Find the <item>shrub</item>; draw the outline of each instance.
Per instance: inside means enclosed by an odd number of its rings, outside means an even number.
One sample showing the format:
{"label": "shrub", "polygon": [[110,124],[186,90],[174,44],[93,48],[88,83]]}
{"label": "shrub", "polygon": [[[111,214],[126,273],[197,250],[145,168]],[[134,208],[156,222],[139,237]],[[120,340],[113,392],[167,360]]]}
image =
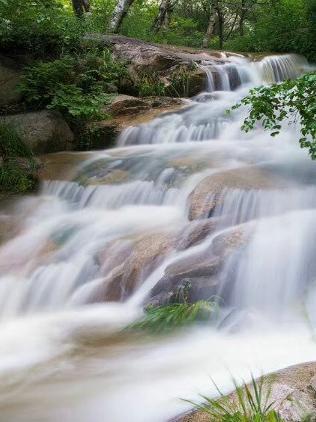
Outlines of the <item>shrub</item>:
{"label": "shrub", "polygon": [[71,10],[67,9],[63,4],[55,0],[34,0],[30,1],[20,0],[1,0],[0,33],[0,48],[11,52],[18,50],[29,51],[37,56],[41,56],[59,53],[66,48],[74,49],[78,46],[80,38],[85,30],[84,24],[74,17]]}
{"label": "shrub", "polygon": [[160,79],[158,74],[152,73],[151,74],[143,72],[137,75],[136,87],[139,97],[154,96],[164,96],[166,93],[166,88],[164,83]]}
{"label": "shrub", "polygon": [[105,50],[90,50],[80,54],[66,55],[59,59],[48,62],[40,62],[28,67],[25,71],[24,77],[19,87],[21,93],[25,102],[33,108],[38,109],[44,107],[59,110],[64,113],[71,119],[80,119],[84,120],[99,119],[104,116],[102,109],[104,105],[108,104],[112,97],[112,95],[106,93],[109,84],[119,84],[120,80],[126,73],[125,67],[119,63],[114,61],[109,51]]}
{"label": "shrub", "polygon": [[14,129],[10,126],[6,124],[0,124],[0,155],[1,159],[0,170],[0,189],[4,191],[17,192],[26,192],[34,189],[37,184],[36,171],[37,173],[38,166],[32,152],[28,146],[24,144]]}

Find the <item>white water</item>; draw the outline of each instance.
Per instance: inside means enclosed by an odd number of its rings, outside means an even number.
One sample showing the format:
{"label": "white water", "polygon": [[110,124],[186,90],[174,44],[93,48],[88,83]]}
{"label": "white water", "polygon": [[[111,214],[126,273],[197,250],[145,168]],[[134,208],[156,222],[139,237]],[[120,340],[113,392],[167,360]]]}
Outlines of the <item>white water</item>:
{"label": "white water", "polygon": [[[73,181],[50,181],[45,183],[39,196],[22,199],[10,212],[18,223],[18,235],[0,246],[0,420],[5,422],[36,421],[122,422],[163,422],[189,407],[178,398],[196,399],[199,393],[215,394],[210,377],[226,392],[232,387],[231,376],[249,378],[251,373],[259,374],[297,363],[315,359],[316,345],[313,340],[316,303],[316,267],[314,263],[316,227],[316,202],[315,165],[297,145],[298,128],[285,126],[276,140],[259,128],[247,135],[240,131],[244,111],[229,116],[224,112],[246,94],[251,86],[297,76],[308,67],[303,59],[289,55],[266,58],[256,64],[241,58],[232,58],[230,63],[219,65],[201,64],[208,76],[208,92],[198,95],[186,109],[161,117],[141,126],[127,129],[119,139],[120,148],[94,154],[90,160],[81,164]],[[170,264],[204,254],[211,260],[216,239],[233,229],[249,234],[248,240],[227,257],[218,276],[217,295],[221,296],[222,312],[217,324],[194,328],[166,338],[135,337],[119,331],[141,315],[143,304]],[[216,229],[199,243],[183,250],[176,245],[187,237],[190,194],[205,176],[221,174],[225,170],[233,173],[214,197],[217,201],[215,208],[203,216],[217,222]],[[128,291],[130,260],[138,263],[138,256],[132,253],[151,235],[150,248],[161,235],[177,238],[167,253],[140,268],[134,286]],[[126,271],[126,276],[120,282],[121,295],[116,302],[106,301],[111,280],[118,269]],[[263,172],[270,183],[254,181],[248,169]],[[236,182],[236,169],[246,170],[243,182]],[[95,293],[103,291],[101,303],[91,303]]]}

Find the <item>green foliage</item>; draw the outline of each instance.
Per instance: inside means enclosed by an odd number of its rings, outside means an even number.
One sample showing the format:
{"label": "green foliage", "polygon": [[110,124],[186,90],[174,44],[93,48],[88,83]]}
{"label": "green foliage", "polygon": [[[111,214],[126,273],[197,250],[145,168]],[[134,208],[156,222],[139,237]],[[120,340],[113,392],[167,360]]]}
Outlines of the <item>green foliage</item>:
{"label": "green foliage", "polygon": [[146,311],[144,318],[130,327],[131,329],[146,330],[152,333],[160,333],[172,330],[186,326],[196,322],[207,321],[213,316],[217,309],[216,304],[202,300],[192,304],[186,303],[176,303],[164,306],[156,307],[149,307]]}
{"label": "green foliage", "polygon": [[21,157],[31,159],[33,159],[33,154],[31,150],[28,146],[24,144],[19,136],[15,130],[8,124],[0,123],[0,155],[3,161],[16,157]]}
{"label": "green foliage", "polygon": [[126,73],[126,68],[119,63],[113,60],[108,50],[90,50],[80,54],[66,55],[59,59],[54,60],[50,62],[40,62],[28,67],[25,71],[24,77],[19,88],[25,102],[30,106],[34,108],[40,108],[45,107],[58,110],[66,114],[71,118],[84,120],[97,119],[104,117],[102,110],[103,106],[109,103],[113,96],[106,93],[108,89],[108,84],[119,84],[120,80]]}
{"label": "green foliage", "polygon": [[156,33],[152,30],[152,24],[158,12],[157,2],[148,4],[142,3],[136,3],[124,21],[121,30],[122,34],[130,37],[139,38],[151,42],[183,46],[197,47],[201,47],[203,36],[203,32],[199,28],[199,23],[191,18],[174,14],[168,28]]}
{"label": "green foliage", "polygon": [[15,130],[10,126],[6,124],[0,124],[0,156],[1,160],[0,169],[0,190],[10,192],[26,192],[32,190],[36,186],[37,182],[36,178],[37,164],[29,147],[23,143]]}
{"label": "green foliage", "polygon": [[271,385],[265,385],[264,379],[260,378],[257,382],[252,376],[252,381],[250,385],[244,384],[243,386],[239,386],[235,380],[234,381],[236,397],[226,396],[216,387],[220,397],[219,399],[213,399],[202,395],[203,402],[202,404],[191,402],[198,410],[208,414],[211,421],[228,422],[282,422],[282,418],[280,416],[273,408],[274,403],[270,401],[271,391]]}
{"label": "green foliage", "polygon": [[138,74],[136,84],[136,88],[140,97],[153,96],[164,96],[166,93],[166,88],[164,83],[160,80],[159,76],[155,73],[150,74],[147,72]]}
{"label": "green foliage", "polygon": [[37,56],[42,56],[52,54],[56,54],[66,48],[73,49],[78,45],[81,37],[85,29],[83,23],[78,21],[73,15],[71,11],[60,2],[56,0],[1,0],[0,29],[0,48],[10,52],[22,50],[31,52]]}
{"label": "green foliage", "polygon": [[75,85],[63,85],[61,84],[56,87],[56,90],[50,104],[46,108],[58,110],[62,112],[66,112],[71,118],[83,120],[98,120],[106,117],[106,116],[102,109],[106,104],[110,103],[112,96],[101,91],[95,90],[89,93],[85,93],[82,88]]}
{"label": "green foliage", "polygon": [[246,132],[253,129],[258,121],[261,122],[264,128],[270,131],[272,136],[276,136],[279,132],[281,128],[281,122],[289,118],[299,121],[301,125],[301,135],[300,143],[301,147],[308,149],[312,159],[316,159],[316,72],[305,75],[295,80],[289,80],[282,83],[269,86],[252,89],[249,94],[238,104],[233,108],[239,108],[242,104],[250,108],[249,114],[242,127]]}
{"label": "green foliage", "polygon": [[264,52],[268,51],[279,52],[291,52],[301,54],[307,57],[311,61],[316,60],[316,24],[315,15],[312,15],[312,0],[280,0],[273,3],[264,3],[256,8],[256,14],[247,25],[245,35],[234,37],[225,44],[225,48],[237,51]]}
{"label": "green foliage", "polygon": [[186,96],[184,97],[190,96],[190,72],[188,68],[182,67],[180,67],[176,72],[171,75],[171,83],[169,89],[171,95],[181,97]]}

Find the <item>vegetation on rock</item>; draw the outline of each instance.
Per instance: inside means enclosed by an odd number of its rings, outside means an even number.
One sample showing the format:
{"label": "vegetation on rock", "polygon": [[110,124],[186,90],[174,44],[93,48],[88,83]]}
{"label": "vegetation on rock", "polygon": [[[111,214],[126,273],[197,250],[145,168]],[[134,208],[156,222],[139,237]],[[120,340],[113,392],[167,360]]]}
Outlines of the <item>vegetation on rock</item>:
{"label": "vegetation on rock", "polygon": [[37,184],[37,180],[36,173],[38,169],[38,165],[31,150],[26,146],[13,128],[6,124],[0,124],[0,191],[11,192],[19,192],[23,193],[34,189]]}
{"label": "vegetation on rock", "polygon": [[187,326],[193,323],[207,321],[217,312],[217,304],[203,300],[201,300],[194,303],[175,303],[163,306],[155,307],[150,306],[146,310],[143,319],[134,324],[129,328],[141,330],[147,330],[153,333],[161,333]]}
{"label": "vegetation on rock", "polygon": [[45,107],[58,110],[64,113],[70,118],[84,120],[97,120],[104,117],[103,107],[110,102],[112,95],[107,93],[109,84],[119,84],[120,78],[124,76],[126,72],[124,66],[113,60],[109,51],[88,50],[87,52],[70,55],[65,55],[58,59],[48,62],[39,62],[27,67],[19,89],[25,102],[32,108],[39,109]]}
{"label": "vegetation on rock", "polygon": [[271,385],[268,385],[263,378],[256,380],[252,376],[252,381],[250,385],[245,384],[241,386],[234,380],[235,391],[234,395],[225,396],[215,385],[220,396],[220,399],[213,399],[206,396],[202,396],[203,401],[202,404],[190,402],[200,411],[208,415],[210,421],[239,422],[282,422],[283,420],[278,412],[273,409],[274,403],[270,400],[271,390]]}

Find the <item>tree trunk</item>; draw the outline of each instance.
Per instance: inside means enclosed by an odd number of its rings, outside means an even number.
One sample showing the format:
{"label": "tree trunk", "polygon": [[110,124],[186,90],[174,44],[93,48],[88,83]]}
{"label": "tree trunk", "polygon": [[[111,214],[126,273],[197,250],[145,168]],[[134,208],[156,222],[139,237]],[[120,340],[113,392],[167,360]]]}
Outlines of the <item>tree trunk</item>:
{"label": "tree trunk", "polygon": [[153,25],[152,26],[153,31],[158,32],[162,29],[164,29],[168,28],[170,22],[170,18],[173,11],[174,6],[174,2],[171,0],[161,0],[161,1],[158,14],[154,21]]}
{"label": "tree trunk", "polygon": [[90,5],[89,0],[72,0],[72,4],[75,15],[80,18],[83,17],[84,13],[89,11],[90,9]]}
{"label": "tree trunk", "polygon": [[216,9],[218,28],[219,42],[219,46],[221,50],[222,49],[224,45],[224,17],[222,9],[220,2],[220,0],[215,0],[214,5],[215,11]]}
{"label": "tree trunk", "polygon": [[241,7],[239,23],[239,32],[242,37],[244,34],[244,21],[246,16],[247,10],[245,2],[245,0],[242,0],[241,3]]}
{"label": "tree trunk", "polygon": [[117,4],[113,13],[110,23],[109,28],[111,32],[117,33],[119,30],[123,20],[127,13],[131,5],[133,4],[134,0],[118,0]]}
{"label": "tree trunk", "polygon": [[213,10],[210,10],[209,20],[207,29],[204,37],[202,43],[202,47],[204,48],[208,48],[211,38],[214,32],[215,22],[215,15]]}

